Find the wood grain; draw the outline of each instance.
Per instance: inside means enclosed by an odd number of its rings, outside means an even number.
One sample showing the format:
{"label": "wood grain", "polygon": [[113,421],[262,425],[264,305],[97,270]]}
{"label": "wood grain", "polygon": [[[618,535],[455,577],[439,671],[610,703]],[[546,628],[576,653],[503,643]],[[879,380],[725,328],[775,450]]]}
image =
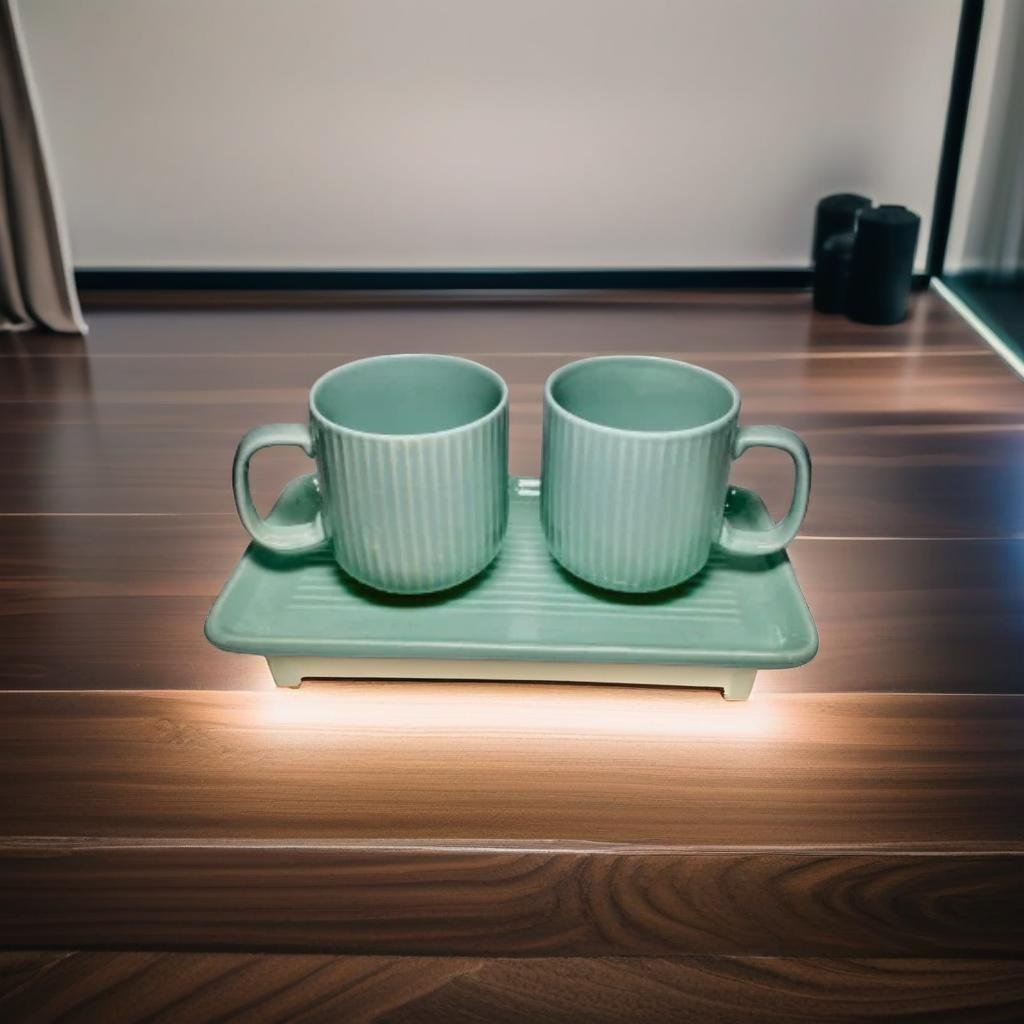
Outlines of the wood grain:
{"label": "wood grain", "polygon": [[[0,346],[0,512],[232,513],[227,477],[234,445],[245,429],[257,423],[303,419],[308,386],[320,373],[342,361],[377,352],[412,349],[459,352],[485,360],[509,380],[512,400],[512,472],[533,476],[539,469],[541,387],[549,372],[575,357],[611,351],[655,352],[702,362],[732,377],[743,391],[746,421],[782,421],[804,433],[815,457],[816,484],[806,532],[830,535],[1012,536],[1024,534],[1024,485],[1005,471],[1024,455],[1024,407],[1018,385],[1004,364],[935,296],[919,296],[913,320],[892,328],[870,329],[811,314],[806,297],[696,296],[687,301],[605,304],[482,303],[263,310],[116,312],[96,314],[88,344],[65,339],[19,338]],[[777,511],[788,496],[789,470],[781,456],[754,451],[736,466],[735,480],[760,490]],[[287,478],[307,466],[300,455],[284,452],[261,457],[256,492],[268,503]]]}
{"label": "wood grain", "polygon": [[[207,642],[201,629],[209,607],[245,546],[235,517],[225,516],[0,516],[0,647],[0,686],[15,689],[268,689],[271,681],[263,659],[222,653]],[[1020,692],[1024,685],[1024,589],[1019,584],[1024,558],[1024,541],[858,541],[799,539],[790,552],[822,639],[817,658],[801,669],[759,675],[758,691]],[[979,671],[978,651],[985,651],[984,671]]]}
{"label": "wood grain", "polygon": [[[271,681],[264,659],[226,654],[210,646],[201,632],[206,613],[245,545],[234,515],[219,516],[85,517],[42,516],[0,517],[0,626],[0,687],[17,689],[270,689]],[[822,639],[817,657],[801,669],[759,674],[757,691],[1021,692],[1024,679],[1024,541],[937,539],[917,540],[798,540],[789,550]]]}
{"label": "wood grain", "polygon": [[[1024,391],[1010,371],[936,295],[918,295],[907,322],[880,329],[811,313],[806,294],[725,293],[429,296],[136,296],[91,307],[89,342],[32,335],[0,337],[0,648],[0,947],[0,1018],[5,1020],[646,1021],[1018,1021],[1024,1018],[1024,705],[1024,476]],[[714,694],[619,688],[474,684],[307,684],[297,693],[274,692],[260,659],[218,653],[201,638],[204,614],[243,546],[226,482],[235,441],[252,424],[303,419],[307,385],[333,364],[394,350],[459,352],[489,363],[511,383],[513,473],[538,472],[541,383],[557,365],[592,353],[646,351],[701,362],[734,379],[744,394],[744,421],[786,423],[806,436],[816,465],[810,516],[791,553],[822,635],[820,655],[802,670],[762,674],[751,703],[731,706]],[[741,459],[733,480],[759,490],[777,513],[787,498],[790,469],[770,452]],[[293,451],[260,457],[255,489],[264,506],[306,462]]]}
{"label": "wood grain", "polygon": [[806,541],[794,543],[789,552],[820,632],[820,651],[812,662],[795,670],[758,673],[758,691],[822,691],[1021,693],[1024,686],[1024,541],[896,540]]}
{"label": "wood grain", "polygon": [[660,1024],[666,1020],[707,1024],[802,1024],[912,1021],[924,1024],[1016,1024],[1024,1014],[1024,968],[1020,961],[888,959],[827,960],[770,958],[576,959],[401,958],[123,952],[70,952],[62,954],[0,954],[0,982],[19,977],[21,984],[0,998],[0,1013],[16,1021],[61,1021],[69,1024],[206,1023],[233,1019],[260,1024],[280,1021],[415,1024],[543,1021],[547,1024]]}
{"label": "wood grain", "polygon": [[[260,423],[297,421],[304,418],[302,391],[298,389],[290,401],[257,401],[235,405],[134,404],[114,409],[105,404],[80,414],[25,411],[0,404],[0,514],[234,514],[228,476],[235,445],[247,428]],[[810,447],[815,467],[814,489],[805,533],[832,536],[1024,537],[1024,485],[1008,471],[1024,457],[1024,430],[1019,422],[945,416],[941,426],[913,416],[887,424],[870,414],[848,420],[825,413],[804,417],[785,407],[760,411],[748,400],[744,415],[747,422],[783,422],[799,430]],[[735,465],[732,481],[759,491],[777,515],[789,497],[791,471],[780,454],[753,450]],[[539,382],[527,390],[532,400],[514,404],[510,462],[514,474],[534,477],[540,470]],[[263,453],[254,466],[254,491],[260,505],[268,507],[288,479],[311,468],[303,455],[282,450]],[[934,385],[924,379],[916,385],[926,392]]]}
{"label": "wood grain", "polygon": [[[524,474],[538,471],[540,386],[549,370],[576,355],[633,348],[698,359],[734,377],[745,391],[745,417],[786,421],[804,432],[815,458],[815,483],[805,536],[791,551],[823,639],[817,659],[801,670],[761,675],[759,690],[954,692],[1019,692],[1024,682],[1024,493],[1024,405],[1019,381],[936,296],[918,295],[912,319],[884,330],[812,314],[805,294],[690,293],[683,295],[408,297],[320,300],[268,308],[258,296],[203,297],[228,308],[151,307],[96,311],[89,340],[15,336],[0,345],[0,513],[0,592],[9,595],[0,615],[0,685],[18,689],[267,688],[270,678],[259,660],[216,652],[201,637],[201,621],[245,543],[226,483],[235,440],[254,422],[301,418],[306,386],[319,372],[342,360],[398,347],[460,351],[483,358],[506,374],[513,388],[513,469]],[[736,464],[735,481],[758,489],[777,513],[785,503],[790,471],[780,455],[755,451]],[[286,479],[309,468],[297,451],[279,450],[260,457],[254,488],[266,507]]]}
{"label": "wood grain", "polygon": [[[912,297],[909,317],[902,323],[879,328],[813,312],[807,292],[774,290],[524,292],[306,293],[195,293],[173,292],[83,295],[90,324],[89,349],[99,355],[137,352],[212,355],[258,352],[374,352],[400,338],[409,350],[542,351],[556,338],[563,348],[581,351],[594,346],[619,351],[631,341],[652,346],[678,344],[681,326],[710,350],[742,351],[754,344],[774,351],[800,351],[811,341],[828,350],[867,345],[880,351],[923,347],[976,348],[976,341],[960,316],[936,295],[925,292]],[[66,352],[65,339],[39,334],[11,338],[11,345],[36,352],[38,340],[49,340],[55,353]],[[529,345],[543,335],[545,346]]]}
{"label": "wood grain", "polygon": [[775,694],[732,705],[715,693],[647,688],[557,685],[352,682],[268,693],[0,693],[0,828],[5,836],[401,841],[551,844],[599,843],[686,846],[899,845],[912,848],[1018,848],[1024,836],[1024,794],[1018,784],[1024,759],[1024,708],[1015,696],[813,695]]}
{"label": "wood grain", "polygon": [[394,844],[224,840],[55,840],[33,839],[0,841],[0,947],[146,948],[439,955],[541,956],[568,955],[1000,956],[1018,957],[1024,950],[1024,859],[1018,854],[813,848],[774,851],[764,848],[648,848],[642,852],[601,844],[472,847],[472,843]]}

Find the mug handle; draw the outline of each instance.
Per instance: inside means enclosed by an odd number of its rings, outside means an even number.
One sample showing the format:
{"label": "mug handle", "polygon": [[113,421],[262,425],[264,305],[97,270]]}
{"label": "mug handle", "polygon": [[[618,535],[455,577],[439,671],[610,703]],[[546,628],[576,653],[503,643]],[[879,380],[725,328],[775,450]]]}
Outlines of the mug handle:
{"label": "mug handle", "polygon": [[249,463],[253,455],[262,448],[278,445],[288,445],[301,447],[309,457],[313,458],[313,444],[308,426],[304,424],[271,424],[254,428],[246,433],[239,443],[233,463],[233,490],[239,518],[255,542],[263,547],[276,552],[296,554],[317,550],[326,543],[327,535],[320,509],[311,521],[294,525],[272,524],[259,515],[252,498],[249,483]]}
{"label": "mug handle", "polygon": [[807,510],[811,475],[811,461],[806,445],[798,435],[789,429],[777,426],[760,425],[739,428],[734,441],[732,458],[739,458],[749,447],[762,446],[779,449],[789,454],[793,460],[795,469],[794,491],[789,511],[781,521],[766,530],[753,530],[737,528],[724,518],[718,543],[721,548],[730,553],[741,555],[768,555],[781,551],[793,540],[801,525]]}

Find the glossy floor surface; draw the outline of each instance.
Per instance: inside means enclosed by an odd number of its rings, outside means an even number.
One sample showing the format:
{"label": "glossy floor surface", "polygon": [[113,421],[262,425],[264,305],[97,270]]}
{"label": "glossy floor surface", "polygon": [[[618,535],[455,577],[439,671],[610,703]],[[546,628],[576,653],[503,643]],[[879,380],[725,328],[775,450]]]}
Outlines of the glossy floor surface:
{"label": "glossy floor surface", "polygon": [[[19,334],[0,341],[0,952],[0,1015],[6,1019],[375,1020],[1021,1021],[1024,1010],[1024,383],[934,294],[918,295],[907,323],[878,329],[812,314],[805,293],[728,293],[413,297],[92,297],[88,341]],[[566,685],[342,682],[276,692],[262,659],[218,652],[201,635],[205,613],[246,543],[232,506],[228,472],[237,438],[256,423],[302,421],[308,384],[338,362],[389,350],[466,354],[496,369],[511,385],[511,471],[539,472],[541,385],[565,361],[600,352],[649,352],[698,362],[729,376],[743,392],[742,423],[783,423],[804,435],[815,461],[810,514],[790,553],[821,633],[820,655],[803,669],[761,673],[749,704],[728,704],[715,693]],[[734,482],[758,490],[779,515],[793,472],[783,454],[756,450],[735,465]],[[310,467],[296,450],[258,455],[256,497],[265,509],[286,480]]]}
{"label": "glossy floor surface", "polygon": [[[303,420],[308,387],[326,368],[375,352],[421,350],[460,353],[490,364],[509,381],[512,400],[511,469],[520,476],[539,472],[541,390],[548,373],[569,360],[600,352],[652,352],[698,362],[729,376],[743,391],[743,423],[782,423],[800,431],[810,447],[815,467],[810,513],[791,554],[822,634],[820,655],[805,669],[761,677],[758,691],[1017,692],[1024,683],[1024,391],[1015,376],[938,297],[922,294],[906,324],[876,329],[810,313],[803,294],[689,294],[668,298],[383,302],[247,308],[91,308],[89,340],[19,335],[0,340],[0,574],[11,595],[0,624],[2,686],[21,689],[268,689],[263,661],[216,652],[197,627],[247,540],[234,514],[228,473],[236,441],[250,425]],[[735,465],[734,482],[757,489],[779,515],[791,489],[791,470],[786,456],[758,449]],[[256,457],[256,498],[267,508],[286,479],[311,467],[297,450],[279,449]]]}

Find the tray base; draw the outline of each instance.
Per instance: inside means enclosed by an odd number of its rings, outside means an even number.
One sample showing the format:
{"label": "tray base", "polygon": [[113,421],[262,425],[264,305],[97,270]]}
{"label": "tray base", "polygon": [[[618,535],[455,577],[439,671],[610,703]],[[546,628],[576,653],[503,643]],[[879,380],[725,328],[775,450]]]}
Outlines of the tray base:
{"label": "tray base", "polygon": [[352,658],[276,655],[267,657],[268,665],[277,687],[297,688],[304,679],[424,679],[606,683],[613,684],[669,686],[720,689],[727,700],[745,700],[750,696],[757,669],[719,666],[697,666],[632,663],[586,663],[501,660]]}

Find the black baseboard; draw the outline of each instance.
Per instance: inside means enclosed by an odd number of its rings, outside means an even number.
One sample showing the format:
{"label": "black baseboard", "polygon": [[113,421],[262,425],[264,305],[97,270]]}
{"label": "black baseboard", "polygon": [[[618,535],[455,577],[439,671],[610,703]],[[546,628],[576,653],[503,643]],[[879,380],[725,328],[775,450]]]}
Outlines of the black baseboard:
{"label": "black baseboard", "polygon": [[565,269],[557,268],[517,269],[184,269],[134,268],[88,269],[76,270],[76,282],[82,290],[321,290],[366,291],[397,290],[550,289],[570,290],[611,289],[793,288],[810,287],[811,270],[802,268],[675,269],[671,268],[605,269]]}
{"label": "black baseboard", "polygon": [[[84,268],[75,271],[77,286],[83,290],[180,290],[213,291],[254,290],[379,291],[504,289],[605,290],[630,289],[688,290],[701,289],[805,289],[811,286],[811,271],[807,268],[756,268],[688,269],[658,268],[616,269],[228,269]],[[915,275],[914,287],[927,285],[928,275]]]}

